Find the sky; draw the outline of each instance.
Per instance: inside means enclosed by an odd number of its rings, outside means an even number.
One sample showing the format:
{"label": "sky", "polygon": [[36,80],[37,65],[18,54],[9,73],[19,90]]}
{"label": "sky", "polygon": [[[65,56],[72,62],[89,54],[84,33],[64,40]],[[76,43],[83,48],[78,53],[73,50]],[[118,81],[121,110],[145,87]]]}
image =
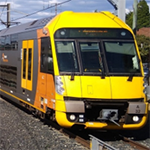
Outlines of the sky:
{"label": "sky", "polygon": [[[95,10],[100,11],[109,11],[113,13],[115,12],[114,9],[114,8],[108,1],[108,0],[65,0],[24,0],[26,1],[20,0],[1,0],[0,2],[0,6],[3,5],[7,5],[5,4],[10,3],[10,18],[11,22],[17,23],[19,24],[31,21],[38,19],[47,17],[53,15],[58,14],[61,12],[65,11],[84,12],[94,12]],[[6,7],[0,7],[0,20],[3,20],[1,21],[6,22],[7,15],[7,11]],[[126,13],[127,13],[133,10],[133,1],[135,0],[126,0]],[[6,26],[0,23],[0,30],[6,28]],[[149,8],[150,8],[150,0],[146,0],[148,4]],[[37,11],[39,12],[33,15],[29,15],[34,12],[38,12]],[[46,9],[47,10],[42,11],[40,11],[38,10],[44,10],[42,9]],[[26,17],[23,17],[27,15],[28,15],[30,16]],[[52,7],[48,9],[47,8],[49,7]],[[56,8],[56,4],[58,4],[57,6]],[[113,0],[114,2],[116,1],[114,0]],[[59,4],[62,3],[61,5]],[[20,19],[17,18],[22,18]]]}

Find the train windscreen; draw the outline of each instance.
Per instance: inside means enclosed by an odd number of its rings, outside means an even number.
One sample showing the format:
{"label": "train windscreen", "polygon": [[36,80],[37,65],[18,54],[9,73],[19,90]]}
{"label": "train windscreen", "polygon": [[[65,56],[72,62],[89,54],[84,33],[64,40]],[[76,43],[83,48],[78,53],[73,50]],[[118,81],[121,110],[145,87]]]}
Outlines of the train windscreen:
{"label": "train windscreen", "polygon": [[59,70],[62,72],[79,72],[79,67],[77,57],[75,46],[75,45],[73,41],[60,41],[56,42],[57,57],[58,61]]}
{"label": "train windscreen", "polygon": [[139,61],[135,48],[134,42],[115,41],[114,41],[105,41],[104,43],[106,58],[109,71],[109,72],[114,73],[140,73]]}
{"label": "train windscreen", "polygon": [[125,29],[68,29],[64,28],[56,31],[54,36],[55,38],[55,43],[57,55],[58,66],[60,72],[77,72],[85,74],[91,74],[91,73],[100,75],[108,73],[111,74],[129,75],[133,74],[138,76],[141,75],[141,71],[139,63],[139,60],[135,45],[134,39],[132,33]]}

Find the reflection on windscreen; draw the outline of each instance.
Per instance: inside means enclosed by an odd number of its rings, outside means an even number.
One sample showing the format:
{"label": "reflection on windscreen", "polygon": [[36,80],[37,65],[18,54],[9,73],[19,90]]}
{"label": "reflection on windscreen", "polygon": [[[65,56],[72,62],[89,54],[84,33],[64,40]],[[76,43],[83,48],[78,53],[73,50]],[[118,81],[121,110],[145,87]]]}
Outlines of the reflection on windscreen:
{"label": "reflection on windscreen", "polygon": [[109,72],[120,73],[133,73],[140,72],[139,66],[138,59],[136,52],[134,43],[130,42],[114,42],[106,41],[108,42],[104,42],[106,53],[106,57],[108,65]]}
{"label": "reflection on windscreen", "polygon": [[77,57],[75,49],[74,42],[70,41],[58,41],[60,42],[56,42],[57,57],[58,61],[59,70],[63,72],[78,72],[79,70],[78,64]]}
{"label": "reflection on windscreen", "polygon": [[102,57],[101,59],[99,44],[96,42],[82,42],[78,43],[80,44],[81,53],[83,68],[83,72],[102,72]]}

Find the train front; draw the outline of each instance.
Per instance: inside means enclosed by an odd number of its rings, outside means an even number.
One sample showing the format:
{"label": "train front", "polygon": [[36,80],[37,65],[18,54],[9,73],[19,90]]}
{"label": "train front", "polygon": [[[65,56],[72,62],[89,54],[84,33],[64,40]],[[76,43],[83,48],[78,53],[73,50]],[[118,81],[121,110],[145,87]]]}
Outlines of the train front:
{"label": "train front", "polygon": [[[148,105],[145,98],[143,83],[143,76],[142,65],[134,38],[131,32],[125,28],[113,27],[116,22],[111,20],[112,26],[108,27],[103,27],[107,25],[97,27],[93,27],[94,23],[87,27],[64,27],[60,28],[55,32],[54,37],[57,63],[54,65],[58,67],[58,72],[55,70],[55,77],[56,99],[55,107],[56,111],[56,120],[61,126],[68,127],[79,127],[87,129],[134,129],[142,127],[145,123],[147,119],[147,115]],[[94,16],[91,15],[91,19],[94,20]],[[110,18],[105,22],[107,22]]]}

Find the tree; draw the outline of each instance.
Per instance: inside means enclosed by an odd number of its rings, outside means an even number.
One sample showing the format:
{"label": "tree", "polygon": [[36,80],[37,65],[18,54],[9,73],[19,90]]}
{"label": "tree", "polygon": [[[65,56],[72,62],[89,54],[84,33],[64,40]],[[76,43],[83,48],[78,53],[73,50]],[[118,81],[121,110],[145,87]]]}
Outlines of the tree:
{"label": "tree", "polygon": [[[149,8],[146,1],[144,0],[140,0],[137,7],[137,28],[139,29],[143,27],[150,27],[150,17]],[[132,29],[133,17],[133,12],[130,11],[130,13],[126,15],[126,22]]]}
{"label": "tree", "polygon": [[[137,6],[137,28],[135,29],[139,29],[143,27],[150,27],[150,17],[149,8],[146,1],[144,0],[140,0]],[[148,61],[149,53],[148,55],[150,48],[150,38],[146,37],[143,35],[136,35],[136,38],[138,45],[141,56],[143,62],[148,62]],[[132,29],[133,17],[133,12],[130,11],[130,13],[126,15],[126,22]]]}
{"label": "tree", "polygon": [[140,3],[139,1],[137,8],[138,6],[137,13],[137,28],[139,29],[143,27],[150,27],[150,19],[149,8],[146,1],[144,0],[140,0]]}
{"label": "tree", "polygon": [[142,60],[142,62],[148,62],[149,57],[148,59],[149,56],[150,44],[150,38],[148,37],[143,36],[145,35],[136,35],[136,38],[140,53]]}
{"label": "tree", "polygon": [[126,22],[132,29],[133,17],[133,12],[130,11],[126,16]]}

